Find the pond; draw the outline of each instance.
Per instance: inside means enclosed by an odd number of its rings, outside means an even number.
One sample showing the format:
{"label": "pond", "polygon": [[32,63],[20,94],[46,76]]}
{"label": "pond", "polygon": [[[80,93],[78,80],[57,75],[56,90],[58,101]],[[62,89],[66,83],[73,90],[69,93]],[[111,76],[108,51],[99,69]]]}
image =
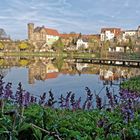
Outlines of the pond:
{"label": "pond", "polygon": [[66,95],[68,91],[72,91],[75,95],[77,98],[81,96],[83,101],[86,96],[85,87],[89,87],[93,93],[99,94],[101,98],[102,97],[105,101],[105,87],[108,86],[113,91],[111,92],[117,93],[119,89],[119,83],[123,80],[127,78],[135,76],[140,75],[140,69],[138,68],[126,67],[122,67],[105,65],[89,64],[79,63],[75,63],[70,59],[57,58],[37,57],[21,57],[8,57],[4,58],[0,58],[0,71],[3,76],[4,74],[4,80],[7,84],[7,82],[11,82],[13,91],[16,91],[19,82],[21,82],[23,86],[24,89],[28,91],[32,94],[36,96],[42,95],[45,91],[47,94],[50,89],[54,94],[55,98],[59,98],[61,94]]}

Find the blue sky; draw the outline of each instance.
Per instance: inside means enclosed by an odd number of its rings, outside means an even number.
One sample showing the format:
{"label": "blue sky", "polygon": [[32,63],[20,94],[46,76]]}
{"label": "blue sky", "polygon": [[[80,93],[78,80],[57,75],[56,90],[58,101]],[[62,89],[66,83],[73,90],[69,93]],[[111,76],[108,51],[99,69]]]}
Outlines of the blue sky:
{"label": "blue sky", "polygon": [[123,29],[137,29],[137,27],[140,23],[140,0],[0,0],[0,28],[4,28],[11,37],[15,39],[23,39],[27,38],[27,23],[34,22],[36,26],[40,26],[44,25],[47,27],[58,29],[59,32],[65,32],[70,33],[68,32],[74,31],[79,33],[80,32],[84,34],[93,33],[100,33],[100,29],[103,27],[119,27]]}

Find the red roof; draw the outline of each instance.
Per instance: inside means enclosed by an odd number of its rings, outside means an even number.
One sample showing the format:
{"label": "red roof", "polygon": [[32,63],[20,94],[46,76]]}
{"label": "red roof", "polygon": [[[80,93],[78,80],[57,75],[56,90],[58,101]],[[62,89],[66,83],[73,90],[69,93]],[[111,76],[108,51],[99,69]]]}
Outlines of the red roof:
{"label": "red roof", "polygon": [[102,28],[101,31],[101,33],[105,33],[106,31],[110,31],[110,32],[115,34],[115,36],[117,36],[121,34],[121,29],[119,28]]}
{"label": "red roof", "polygon": [[75,37],[78,37],[80,35],[78,34],[73,34],[69,33],[71,34],[60,34],[60,37],[64,38],[68,38],[73,37],[71,38]]}
{"label": "red roof", "polygon": [[59,36],[59,34],[57,30],[48,28],[45,28],[48,35]]}

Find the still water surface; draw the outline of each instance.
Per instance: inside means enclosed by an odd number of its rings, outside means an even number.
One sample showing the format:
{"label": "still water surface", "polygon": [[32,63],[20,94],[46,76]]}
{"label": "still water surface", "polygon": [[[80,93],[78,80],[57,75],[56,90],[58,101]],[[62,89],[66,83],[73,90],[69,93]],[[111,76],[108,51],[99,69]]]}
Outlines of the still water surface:
{"label": "still water surface", "polygon": [[[120,77],[127,78],[135,76],[140,75],[140,69],[137,68],[125,67],[107,66],[91,64],[86,64],[74,63],[74,62],[67,59],[57,58],[27,58],[13,57],[9,58],[1,58],[0,61],[1,72],[4,76],[4,80],[7,84],[7,82],[12,82],[12,87],[15,92],[19,82],[22,82],[23,86],[24,89],[28,91],[32,94],[38,96],[40,96],[42,93],[47,92],[51,89],[57,99],[61,94],[66,95],[67,91],[72,91],[76,96],[77,98],[81,96],[83,101],[86,95],[85,92],[85,87],[90,87],[91,91],[97,94],[98,94],[99,92],[101,97],[105,98],[105,86],[108,86],[112,88],[110,89],[116,93],[118,92],[119,88],[118,84],[120,83]],[[113,85],[111,87],[109,81],[113,81]]]}

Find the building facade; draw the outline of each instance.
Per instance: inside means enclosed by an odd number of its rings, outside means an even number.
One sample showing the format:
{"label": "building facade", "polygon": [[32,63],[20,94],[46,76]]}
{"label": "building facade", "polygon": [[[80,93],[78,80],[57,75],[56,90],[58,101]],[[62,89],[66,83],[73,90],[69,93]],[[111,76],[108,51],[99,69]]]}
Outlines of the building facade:
{"label": "building facade", "polygon": [[84,38],[79,38],[77,41],[76,50],[77,48],[77,50],[81,48],[86,49],[88,48],[88,39]]}
{"label": "building facade", "polygon": [[136,37],[137,35],[137,30],[126,30],[122,32],[122,38],[125,42],[129,37]]}
{"label": "building facade", "polygon": [[57,30],[44,27],[45,26],[39,27],[34,27],[34,24],[33,23],[29,23],[28,26],[28,40],[31,42],[43,42],[47,44],[48,46],[53,44],[53,43],[59,39],[59,34]]}
{"label": "building facade", "polygon": [[101,41],[113,40],[114,38],[118,38],[121,34],[121,29],[119,28],[102,28],[101,31],[101,39],[100,37]]}

